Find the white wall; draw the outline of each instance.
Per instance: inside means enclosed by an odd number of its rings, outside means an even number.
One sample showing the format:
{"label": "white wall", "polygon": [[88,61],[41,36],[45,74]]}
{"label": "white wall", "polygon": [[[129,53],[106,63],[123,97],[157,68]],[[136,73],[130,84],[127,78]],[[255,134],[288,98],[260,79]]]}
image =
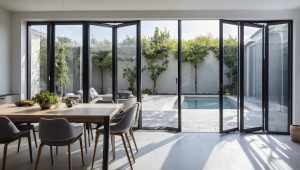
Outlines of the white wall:
{"label": "white wall", "polygon": [[236,10],[232,11],[208,11],[202,10],[204,11],[114,11],[96,12],[98,11],[90,12],[30,12],[12,13],[12,31],[11,46],[13,47],[11,51],[13,66],[11,70],[14,73],[11,80],[12,88],[12,92],[17,93],[22,93],[23,97],[25,96],[26,92],[26,31],[26,21],[60,20],[64,19],[67,20],[107,20],[146,19],[234,19],[257,20],[287,19],[294,19],[294,59],[293,92],[294,90],[293,99],[293,113],[294,123],[300,124],[300,87],[300,76],[300,57],[296,57],[300,55],[300,49],[296,47],[300,45],[300,20],[300,11],[298,10],[285,11],[281,10],[250,11],[244,10],[240,11]]}
{"label": "white wall", "polygon": [[6,94],[10,93],[10,18],[11,16],[9,12],[4,10],[0,8],[0,83],[0,94]]}

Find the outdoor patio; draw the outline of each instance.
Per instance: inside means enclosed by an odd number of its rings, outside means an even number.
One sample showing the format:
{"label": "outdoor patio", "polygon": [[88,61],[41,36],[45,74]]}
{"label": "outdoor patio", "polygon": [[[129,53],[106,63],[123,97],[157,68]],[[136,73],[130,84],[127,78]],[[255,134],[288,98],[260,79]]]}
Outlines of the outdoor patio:
{"label": "outdoor patio", "polygon": [[[177,106],[177,95],[148,95],[143,97],[142,103],[143,119],[143,127],[150,128],[159,129],[169,127],[177,128],[178,125],[177,116],[178,111]],[[219,132],[219,109],[182,109],[182,132]],[[261,107],[259,104],[258,99],[246,97],[245,100],[245,112],[244,110],[245,118],[245,128],[249,128],[253,127],[262,126],[262,120]],[[275,111],[275,109],[270,109],[270,121],[269,128],[273,130],[285,130],[287,127],[282,120],[287,117],[284,112]],[[224,117],[223,123],[224,129],[228,129],[236,127],[237,123],[237,119],[236,109],[224,109],[223,113]],[[236,97],[232,96],[228,96],[231,100],[236,101]]]}

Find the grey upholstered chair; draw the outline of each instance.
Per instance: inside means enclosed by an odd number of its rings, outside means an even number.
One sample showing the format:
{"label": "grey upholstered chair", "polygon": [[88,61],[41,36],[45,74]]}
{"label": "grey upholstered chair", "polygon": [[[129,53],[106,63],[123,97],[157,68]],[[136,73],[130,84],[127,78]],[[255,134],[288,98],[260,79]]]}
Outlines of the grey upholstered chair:
{"label": "grey upholstered chair", "polygon": [[[37,147],[37,141],[36,136],[35,125],[30,123],[17,122],[13,123],[15,124],[17,128],[21,131],[31,131],[32,129],[35,145],[36,149]],[[17,152],[19,152],[20,149],[21,139],[19,139],[18,144]]]}
{"label": "grey upholstered chair", "polygon": [[28,130],[24,131],[20,131],[13,123],[14,122],[10,121],[7,117],[0,116],[0,143],[5,145],[4,146],[3,157],[2,170],[5,170],[6,163],[7,151],[8,144],[17,140],[21,138],[26,137],[28,140],[30,157],[31,164],[32,162],[32,153],[31,142],[30,131]]}
{"label": "grey upholstered chair", "polygon": [[53,157],[52,146],[68,146],[68,155],[69,169],[72,169],[71,158],[71,144],[75,142],[79,139],[81,152],[82,162],[83,167],[84,165],[83,151],[82,144],[82,140],[81,138],[83,130],[83,127],[75,127],[70,124],[66,119],[40,119],[39,124],[39,136],[41,140],[41,144],[40,144],[36,163],[35,168],[36,169],[37,169],[42,149],[44,145],[46,145],[50,146],[51,158],[51,162],[53,165]]}
{"label": "grey upholstered chair", "polygon": [[[131,108],[126,111],[123,118],[117,123],[110,126],[110,130],[112,141],[113,158],[115,158],[115,135],[121,136],[126,153],[131,169],[132,169],[132,162],[128,151],[127,142],[129,146],[133,161],[134,162],[135,162],[135,158],[134,158],[130,142],[128,136],[129,131],[133,123],[137,113],[137,111],[139,107],[139,103],[135,103]],[[96,153],[97,147],[98,142],[100,134],[103,134],[104,131],[103,126],[96,131],[96,135],[94,151],[92,163],[92,167],[93,167]]]}

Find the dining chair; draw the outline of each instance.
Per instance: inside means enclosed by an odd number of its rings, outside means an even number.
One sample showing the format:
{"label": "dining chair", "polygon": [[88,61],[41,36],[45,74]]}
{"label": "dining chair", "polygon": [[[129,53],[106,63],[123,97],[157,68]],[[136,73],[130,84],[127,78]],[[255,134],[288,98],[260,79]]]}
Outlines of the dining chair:
{"label": "dining chair", "polygon": [[[110,125],[110,130],[112,142],[113,158],[115,158],[115,135],[120,136],[121,136],[122,140],[125,150],[131,169],[133,169],[132,164],[132,162],[129,153],[127,143],[128,141],[128,143],[132,157],[134,163],[135,162],[135,158],[134,158],[130,142],[128,136],[129,130],[133,123],[135,118],[135,115],[139,106],[139,103],[135,103],[131,108],[126,111],[124,116],[118,123]],[[101,128],[97,129],[96,134],[94,150],[93,158],[92,163],[92,169],[94,164],[96,154],[97,146],[100,134],[102,134],[104,133],[104,129],[103,127],[99,127]]]}
{"label": "dining chair", "polygon": [[72,144],[78,140],[79,140],[80,144],[82,163],[83,167],[84,165],[84,160],[83,153],[82,140],[81,138],[83,130],[83,127],[75,127],[70,124],[66,119],[61,118],[57,119],[40,119],[39,124],[39,137],[41,141],[41,143],[39,147],[35,169],[37,170],[39,161],[41,154],[42,148],[46,145],[50,146],[51,158],[51,162],[53,166],[53,157],[52,146],[68,146],[68,158],[69,170],[73,169],[72,168],[71,151],[71,144]]}
{"label": "dining chair", "polygon": [[30,156],[30,160],[32,164],[32,154],[31,141],[30,132],[29,130],[21,131],[17,128],[9,118],[2,116],[0,116],[0,143],[5,145],[4,146],[3,157],[2,170],[5,170],[7,153],[8,144],[9,144],[21,138],[26,137],[28,140],[29,150]]}
{"label": "dining chair", "polygon": [[[37,144],[36,133],[35,128],[36,126],[30,123],[17,122],[13,123],[15,124],[17,128],[21,131],[32,131],[33,133],[34,140],[35,144],[36,149],[37,148]],[[19,153],[21,141],[21,137],[18,141],[17,153],[18,151]]]}
{"label": "dining chair", "polygon": [[[93,127],[92,125],[94,124],[90,123],[86,123],[86,127],[88,135],[88,142],[90,147],[90,135],[93,141]],[[111,100],[106,100],[98,99],[96,100],[91,101],[91,104],[112,104],[115,102]],[[96,124],[96,129],[97,129],[103,124],[101,123],[93,123]]]}

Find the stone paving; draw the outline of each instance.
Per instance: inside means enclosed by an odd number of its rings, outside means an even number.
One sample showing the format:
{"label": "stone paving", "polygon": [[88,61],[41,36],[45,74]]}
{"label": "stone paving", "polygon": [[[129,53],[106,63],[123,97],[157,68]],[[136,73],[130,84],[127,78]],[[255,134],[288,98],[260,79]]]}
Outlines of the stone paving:
{"label": "stone paving", "polygon": [[[149,95],[143,97],[142,105],[143,115],[143,127],[148,127],[156,129],[160,129],[166,127],[170,127],[177,128],[178,123],[177,106],[176,104],[177,100],[177,95]],[[219,109],[182,109],[182,132],[219,132]],[[253,98],[245,98],[245,124],[245,128],[250,128],[260,126],[262,126],[262,120],[261,107],[259,103]],[[287,126],[286,123],[287,116],[283,112],[273,111],[271,109],[270,122],[269,128],[274,131],[286,131]],[[232,128],[237,127],[238,122],[237,111],[236,109],[224,109],[223,113],[224,117],[223,123],[224,129],[228,129]],[[231,100],[236,100],[236,97],[230,96]]]}

